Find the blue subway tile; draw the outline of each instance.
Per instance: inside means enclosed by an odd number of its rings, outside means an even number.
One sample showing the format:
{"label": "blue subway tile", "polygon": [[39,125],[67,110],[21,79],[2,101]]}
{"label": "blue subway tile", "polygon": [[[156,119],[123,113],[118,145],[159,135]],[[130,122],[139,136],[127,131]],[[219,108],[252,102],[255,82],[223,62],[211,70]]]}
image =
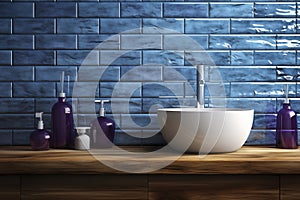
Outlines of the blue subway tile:
{"label": "blue subway tile", "polygon": [[[100,1],[100,2],[104,0],[55,0],[55,1],[60,2],[67,2],[65,1],[72,2],[70,1],[79,2],[96,2]],[[111,0],[113,1],[115,0]],[[105,0],[106,1],[108,0]]]}
{"label": "blue subway tile", "polygon": [[160,98],[155,97],[151,98],[143,98],[143,106],[142,111],[145,113],[156,113],[157,111],[157,109],[163,108],[167,108],[180,107],[180,103],[178,98]]}
{"label": "blue subway tile", "polygon": [[87,3],[79,3],[79,7],[78,5],[79,11],[79,17],[118,17],[120,16],[119,11],[119,3],[109,2],[110,3],[106,2],[95,3],[89,2]]}
{"label": "blue subway tile", "polygon": [[161,97],[165,96],[179,97],[183,97],[184,95],[184,84],[179,82],[169,83],[161,82],[163,83],[158,82],[154,82],[152,83],[144,83],[143,86],[143,97]]}
{"label": "blue subway tile", "polygon": [[[212,107],[220,107],[220,104],[223,108],[224,106],[224,98],[226,98],[230,96],[230,83],[223,83],[221,78],[219,81],[215,82],[206,82],[204,90],[205,90],[205,96],[206,98],[210,98],[209,101],[209,105],[215,105]],[[193,90],[195,91],[188,91],[192,94],[190,95],[195,95],[195,93],[196,89]],[[193,84],[196,85],[196,83]],[[193,87],[196,88],[195,86]]]}
{"label": "blue subway tile", "polygon": [[143,110],[141,110],[145,113],[156,113],[158,108],[169,108],[188,107],[194,107],[196,106],[196,102],[194,98],[160,98],[155,97],[151,98],[143,98]]}
{"label": "blue subway tile", "polygon": [[230,63],[230,52],[228,51],[210,51],[206,52],[200,51],[186,51],[185,54],[185,61],[186,65],[195,64],[203,64],[210,65],[214,64],[219,65],[229,65]]}
{"label": "blue subway tile", "polygon": [[193,66],[182,66],[176,67],[178,66],[173,67],[165,66],[164,69],[163,75],[164,81],[174,81],[172,80],[181,81],[196,81],[197,75],[197,71],[195,67]]}
{"label": "blue subway tile", "polygon": [[30,145],[30,135],[32,131],[28,130],[14,130],[13,133],[13,145]]}
{"label": "blue subway tile", "polygon": [[110,51],[106,50],[108,51],[101,51],[100,54],[100,64],[103,65],[114,65],[118,66],[122,65],[129,66],[133,66],[140,65],[141,63],[141,51]]}
{"label": "blue subway tile", "polygon": [[90,126],[90,123],[95,120],[96,120],[96,117],[98,116],[94,115],[81,114],[77,115],[77,118],[75,118],[75,126]]}
{"label": "blue subway tile", "polygon": [[9,113],[34,113],[34,99],[32,98],[12,98],[14,99],[8,98],[4,98],[2,99],[1,100],[0,113],[8,114]]}
{"label": "blue subway tile", "polygon": [[297,66],[277,66],[276,72],[277,76],[277,80],[280,81],[299,81],[300,79],[300,68]]}
{"label": "blue subway tile", "polygon": [[[112,99],[114,108],[110,103],[106,105],[108,115],[117,121],[116,143],[122,145],[126,144],[147,145],[152,144],[161,145],[165,144],[157,123],[149,125],[151,118],[156,119],[156,109],[162,107],[196,107],[196,71],[195,64],[204,64],[215,66],[206,71],[205,105],[209,107],[220,107],[225,97],[227,101],[226,107],[253,108],[255,112],[254,125],[246,144],[275,145],[275,127],[276,113],[281,107],[283,101],[285,84],[289,84],[292,107],[299,112],[300,108],[297,103],[300,97],[299,76],[300,55],[299,48],[299,36],[295,33],[300,32],[296,17],[300,5],[292,0],[231,0],[226,1],[216,0],[214,2],[190,0],[159,1],[153,0],[135,2],[134,0],[5,0],[0,3],[0,76],[0,95],[2,99],[0,109],[0,117],[3,122],[0,133],[0,145],[28,145],[30,133],[36,125],[33,113],[39,111],[45,112],[45,123],[47,128],[51,128],[51,108],[56,101],[60,87],[59,78],[62,70],[71,75],[69,97],[75,84],[74,98],[67,98],[73,101],[76,124],[87,126],[94,117],[95,110],[79,104],[76,97],[83,101],[91,96]],[[190,45],[183,38],[192,39],[196,42]],[[120,33],[129,30],[129,34]],[[145,39],[154,36],[154,40]],[[134,51],[119,50],[122,48]]]}
{"label": "blue subway tile", "polygon": [[[92,98],[99,97],[99,82],[95,81],[93,82],[76,82],[76,83],[73,87],[73,92],[72,97],[81,97]],[[60,87],[60,84],[57,86]]]}
{"label": "blue subway tile", "polygon": [[0,82],[0,97],[12,97],[12,84],[8,82]]}
{"label": "blue subway tile", "polygon": [[185,28],[185,33],[198,34],[203,34],[216,33],[214,34],[221,33],[229,33],[229,26],[230,20],[226,19],[186,19]]}
{"label": "blue subway tile", "polygon": [[272,18],[277,17],[283,18],[286,17],[296,17],[296,3],[256,3],[255,5],[254,12],[254,16],[257,17],[265,17],[263,18],[272,17]]}
{"label": "blue subway tile", "polygon": [[33,19],[27,18],[16,18],[18,19],[13,19],[13,33],[22,33],[20,34],[29,33],[33,33],[31,34],[38,33],[54,33],[54,19],[45,19],[31,18]]}
{"label": "blue subway tile", "polygon": [[247,18],[248,17],[252,17],[253,15],[252,10],[253,12],[253,3],[210,3],[210,9],[209,16],[212,17],[227,17],[225,18],[234,17],[243,17]]}
{"label": "blue subway tile", "polygon": [[0,145],[6,146],[8,145],[12,145],[12,137],[13,139],[12,135],[12,131],[10,130],[1,130],[0,132],[0,136],[1,140],[0,141]]}
{"label": "blue subway tile", "polygon": [[[123,131],[117,130],[115,136],[114,140],[114,144],[119,145],[141,145],[142,143],[142,138],[138,137],[141,133],[141,131],[139,130],[121,130]],[[133,135],[135,136],[132,136]]]}
{"label": "blue subway tile", "polygon": [[11,65],[12,63],[12,52],[10,51],[1,50],[0,53],[0,65]]}
{"label": "blue subway tile", "polygon": [[76,17],[76,3],[62,2],[63,3],[51,2],[38,2],[37,1],[35,11],[36,9],[36,17]]}
{"label": "blue subway tile", "polygon": [[254,33],[261,34],[266,33],[270,34],[281,33],[296,33],[296,20],[294,19],[232,19],[231,22],[231,33]]}
{"label": "blue subway tile", "polygon": [[121,128],[124,129],[130,129],[128,128],[135,129],[141,129],[145,128],[152,129],[158,129],[159,127],[157,119],[156,114],[129,114],[131,115],[126,114],[122,114],[121,117]]}
{"label": "blue subway tile", "polygon": [[[141,98],[129,98],[131,99],[123,98],[112,98],[110,99],[111,103],[106,103],[104,106],[105,108],[105,112],[109,114],[114,114],[119,113],[117,114],[124,113],[141,113],[141,111],[142,103]],[[78,112],[81,113],[99,113],[100,105],[101,104],[96,104],[95,107],[90,107],[90,103],[94,101],[83,99],[85,98],[81,98],[80,100],[79,98],[78,108]]]}
{"label": "blue subway tile", "polygon": [[126,35],[121,35],[121,49],[127,49],[131,50],[140,49],[162,49],[162,35],[152,34],[154,35],[148,34],[128,34]]}
{"label": "blue subway tile", "polygon": [[34,125],[33,120],[34,122],[34,115],[32,114],[23,114],[17,113],[19,114],[0,114],[0,122],[1,120],[0,127],[2,129],[16,129],[29,128],[33,130],[34,126],[32,125]]}
{"label": "blue subway tile", "polygon": [[[129,98],[131,99],[123,98],[112,98],[111,101],[111,105],[110,103],[106,110],[106,112],[111,114],[111,113],[115,114],[116,113],[122,113],[120,114],[127,113],[135,114],[137,113],[141,113],[142,105],[142,99],[140,98]],[[98,104],[97,109],[99,112],[100,107]]]}
{"label": "blue subway tile", "polygon": [[99,66],[95,67],[85,66],[81,68],[80,69],[78,73],[78,80],[81,81],[107,81],[107,82],[111,81],[112,82],[121,80],[120,79],[120,67],[118,66],[111,66],[107,67]]}
{"label": "blue subway tile", "polygon": [[211,67],[209,71],[209,81],[214,81],[218,80],[220,76],[222,77],[223,81],[228,82],[234,82],[241,81],[239,82],[247,81],[258,82],[262,80],[267,81],[276,81],[276,68],[274,67],[260,67],[256,66],[252,67],[244,66],[239,67],[235,66],[234,67],[230,66],[226,66],[222,67]]}
{"label": "blue subway tile", "polygon": [[14,82],[13,85],[13,96],[16,97],[55,97],[55,83],[39,82]]}
{"label": "blue subway tile", "polygon": [[[231,97],[240,97],[238,98],[247,97],[260,97],[264,98],[269,97],[273,98],[278,97],[284,97],[284,93],[285,85],[284,83],[278,83],[280,84],[269,82],[262,83],[258,82],[247,83],[235,82],[236,83],[231,83]],[[291,98],[296,96],[295,90],[296,92],[296,88],[295,84],[289,84],[289,87],[291,91],[290,94]]]}
{"label": "blue subway tile", "polygon": [[60,18],[58,19],[57,20],[57,33],[68,33],[72,34],[79,33],[83,34],[90,33],[99,33],[99,20],[94,18],[74,18],[68,19]]}
{"label": "blue subway tile", "polygon": [[119,80],[126,82],[126,81],[131,82],[137,82],[156,81],[162,81],[162,67],[160,66],[153,66],[136,67],[122,66],[121,69],[121,79]]}
{"label": "blue subway tile", "polygon": [[76,49],[76,35],[38,35],[35,37],[36,45],[36,49]]}
{"label": "blue subway tile", "polygon": [[231,54],[231,65],[252,65],[254,62],[254,52],[252,51],[248,51],[242,50],[240,51],[232,51]]}
{"label": "blue subway tile", "polygon": [[276,135],[276,131],[274,130],[269,130],[263,129],[261,130],[251,130],[250,134],[246,142],[246,145],[275,145],[276,143],[276,138],[275,140]]}
{"label": "blue subway tile", "polygon": [[180,65],[180,66],[184,65],[184,57],[183,52],[177,51],[166,51],[155,50],[151,51],[144,51],[143,54],[143,65],[150,64],[169,65]]}
{"label": "blue subway tile", "polygon": [[117,82],[119,83],[111,82],[101,82],[100,85],[100,97],[109,97],[113,98],[126,97],[141,97],[141,93],[142,87],[141,83],[137,82]]}
{"label": "blue subway tile", "polygon": [[121,18],[115,19],[107,18],[101,18],[100,21],[100,33],[119,33],[130,30],[132,32],[138,33],[142,30],[140,30],[140,25],[141,21],[140,19],[130,18]]}
{"label": "blue subway tile", "polygon": [[[197,42],[201,49],[208,49],[208,35],[200,35],[194,34],[196,35],[192,34],[188,34],[190,35],[185,35],[191,38],[194,42]],[[195,50],[199,50],[198,46],[195,48],[190,48],[190,50],[195,49]]]}
{"label": "blue subway tile", "polygon": [[33,17],[34,15],[34,7],[33,3],[25,2],[0,2],[0,17]]}
{"label": "blue subway tile", "polygon": [[95,51],[89,52],[91,51],[86,50],[82,50],[78,51],[74,50],[61,50],[57,51],[57,64],[60,65],[72,65],[70,66],[79,65],[83,65],[81,64],[88,65],[98,65],[99,63],[99,53]]}
{"label": "blue subway tile", "polygon": [[296,52],[294,51],[255,51],[254,54],[254,58],[255,62],[254,63],[258,65],[294,65],[296,61]]}
{"label": "blue subway tile", "polygon": [[300,49],[300,36],[298,35],[280,35],[278,36],[277,37],[277,45],[278,49],[292,49],[290,50]]}
{"label": "blue subway tile", "polygon": [[251,126],[255,129],[275,129],[276,127],[276,115],[274,114],[255,114],[254,119],[253,126]]}
{"label": "blue subway tile", "polygon": [[1,35],[3,33],[10,34],[11,32],[11,20],[9,19],[0,19],[0,31]]}
{"label": "blue subway tile", "polygon": [[151,29],[151,33],[184,33],[184,19],[168,18],[154,18],[156,19],[149,18],[145,18],[147,19],[143,19],[143,28],[150,27]]}
{"label": "blue subway tile", "polygon": [[[66,72],[65,73],[65,77],[69,76],[71,82],[76,80],[77,68],[72,66],[39,66],[34,69],[36,69],[35,72],[36,81],[60,81],[60,76],[62,71]],[[67,78],[65,78],[65,81],[67,81]]]}
{"label": "blue subway tile", "polygon": [[78,43],[79,49],[95,49],[93,48],[99,49],[103,49],[107,50],[112,49],[119,49],[120,45],[120,38],[118,35],[102,34],[100,35],[79,35],[78,39]]}
{"label": "blue subway tile", "polygon": [[212,49],[255,49],[253,50],[260,49],[276,49],[276,37],[275,35],[271,36],[258,35],[252,36],[254,35],[225,35],[227,36],[219,35],[210,35],[209,48]]}
{"label": "blue subway tile", "polygon": [[145,17],[143,18],[150,17],[162,17],[162,3],[158,3],[154,2],[155,3],[145,2],[122,2],[121,5],[121,17]]}
{"label": "blue subway tile", "polygon": [[34,71],[33,67],[26,66],[24,67],[20,66],[6,67],[2,66],[4,67],[0,67],[1,72],[0,75],[0,81],[33,81],[34,79]]}
{"label": "blue subway tile", "polygon": [[233,108],[253,109],[255,113],[276,113],[276,99],[274,98],[227,98],[226,107]]}
{"label": "blue subway tile", "polygon": [[13,64],[16,65],[53,65],[55,62],[54,53],[53,51],[43,50],[30,50],[32,51],[26,50],[17,50],[13,52]]}
{"label": "blue subway tile", "polygon": [[191,35],[184,34],[186,35],[164,35],[164,43],[163,41],[164,46],[163,49],[166,50],[202,50],[207,49],[208,45],[208,36],[196,35],[189,34]]}
{"label": "blue subway tile", "polygon": [[164,17],[177,17],[188,18],[192,17],[193,18],[208,17],[208,4],[206,3],[195,3],[197,2],[191,3],[175,3],[171,2],[173,3],[164,3]]}
{"label": "blue subway tile", "polygon": [[52,106],[57,102],[57,98],[35,98],[35,111],[38,112],[44,112],[46,114],[50,114],[51,112]]}
{"label": "blue subway tile", "polygon": [[0,49],[33,49],[34,45],[33,36],[29,35],[0,35]]}

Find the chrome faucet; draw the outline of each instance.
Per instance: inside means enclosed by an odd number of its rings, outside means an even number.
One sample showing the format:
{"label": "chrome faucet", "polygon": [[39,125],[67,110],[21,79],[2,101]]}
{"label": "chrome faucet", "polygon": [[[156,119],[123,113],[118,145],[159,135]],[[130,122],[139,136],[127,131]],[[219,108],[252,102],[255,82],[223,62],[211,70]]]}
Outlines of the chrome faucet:
{"label": "chrome faucet", "polygon": [[198,85],[197,90],[197,108],[204,108],[205,102],[205,90],[204,92],[205,82],[204,68],[205,66],[203,65],[197,65],[197,87]]}

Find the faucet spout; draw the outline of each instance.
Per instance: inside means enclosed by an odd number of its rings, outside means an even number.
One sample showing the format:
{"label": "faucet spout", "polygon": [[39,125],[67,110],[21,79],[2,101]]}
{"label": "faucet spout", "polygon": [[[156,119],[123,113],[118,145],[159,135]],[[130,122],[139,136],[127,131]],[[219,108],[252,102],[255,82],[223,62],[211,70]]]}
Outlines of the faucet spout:
{"label": "faucet spout", "polygon": [[205,82],[204,67],[206,66],[202,65],[197,65],[197,87],[198,85],[197,90],[197,108],[204,108],[205,102],[205,89],[204,91],[205,86]]}

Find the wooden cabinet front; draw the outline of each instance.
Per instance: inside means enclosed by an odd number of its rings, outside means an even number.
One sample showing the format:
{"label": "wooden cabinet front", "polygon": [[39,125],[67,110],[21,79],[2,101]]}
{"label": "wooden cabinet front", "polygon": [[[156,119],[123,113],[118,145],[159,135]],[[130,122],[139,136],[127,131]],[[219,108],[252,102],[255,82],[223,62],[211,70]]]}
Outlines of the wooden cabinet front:
{"label": "wooden cabinet front", "polygon": [[237,200],[244,199],[267,200],[274,200],[279,199],[279,177],[270,175],[155,175],[149,177],[149,199],[152,200],[175,199],[181,200],[199,200],[224,199]]}
{"label": "wooden cabinet front", "polygon": [[142,200],[147,199],[147,180],[146,176],[130,175],[31,175],[22,177],[22,186],[21,191],[22,195],[21,200],[35,200],[39,199],[48,200],[90,200],[95,199],[103,200],[101,199],[110,200]]}

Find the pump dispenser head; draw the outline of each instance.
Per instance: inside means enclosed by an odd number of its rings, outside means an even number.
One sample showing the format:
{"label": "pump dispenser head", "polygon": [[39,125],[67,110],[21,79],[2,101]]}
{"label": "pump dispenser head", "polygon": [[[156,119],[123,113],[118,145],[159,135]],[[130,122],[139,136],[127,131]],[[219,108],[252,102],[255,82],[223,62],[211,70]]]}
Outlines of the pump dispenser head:
{"label": "pump dispenser head", "polygon": [[43,130],[44,129],[44,125],[42,117],[43,113],[44,112],[37,112],[35,115],[36,118],[39,118],[38,124],[38,128],[39,130]]}
{"label": "pump dispenser head", "polygon": [[65,73],[63,70],[61,74],[61,80],[60,78],[61,84],[61,91],[59,95],[59,97],[64,97],[62,98],[66,97],[66,94],[64,92],[64,79]]}
{"label": "pump dispenser head", "polygon": [[285,99],[284,103],[288,104],[289,103],[288,92],[289,94],[288,88],[288,84],[286,84],[285,93]]}
{"label": "pump dispenser head", "polygon": [[105,115],[104,103],[109,102],[109,100],[95,100],[95,103],[101,103],[99,112],[100,116],[104,117]]}

